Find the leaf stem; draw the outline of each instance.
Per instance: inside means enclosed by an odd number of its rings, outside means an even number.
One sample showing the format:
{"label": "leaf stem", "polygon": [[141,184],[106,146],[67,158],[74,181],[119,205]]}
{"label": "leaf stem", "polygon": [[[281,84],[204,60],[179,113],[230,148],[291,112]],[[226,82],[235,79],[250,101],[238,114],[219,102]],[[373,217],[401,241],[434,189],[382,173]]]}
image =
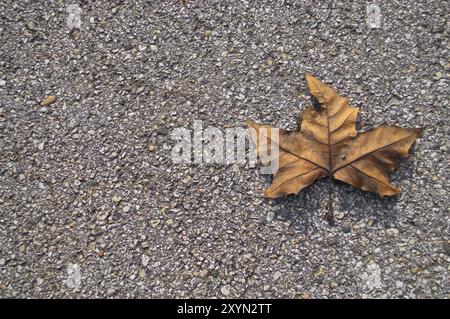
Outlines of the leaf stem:
{"label": "leaf stem", "polygon": [[327,104],[325,108],[326,110],[327,121],[328,143],[328,162],[329,180],[329,184],[328,211],[325,216],[325,218],[328,222],[331,227],[334,223],[333,214],[332,199],[332,195],[333,187],[332,189],[333,175],[332,157],[331,148],[331,136],[330,117],[328,108]]}
{"label": "leaf stem", "polygon": [[332,183],[333,178],[330,172],[329,178],[329,182],[328,201],[328,211],[325,216],[325,218],[328,222],[330,226],[334,225],[333,210],[332,200],[333,186],[332,188],[333,181]]}

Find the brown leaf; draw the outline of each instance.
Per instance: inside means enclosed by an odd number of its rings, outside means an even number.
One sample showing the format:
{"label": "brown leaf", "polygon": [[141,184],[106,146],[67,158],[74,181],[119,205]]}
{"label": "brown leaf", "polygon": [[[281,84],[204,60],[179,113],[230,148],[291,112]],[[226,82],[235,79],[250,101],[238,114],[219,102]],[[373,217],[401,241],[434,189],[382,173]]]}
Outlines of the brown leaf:
{"label": "brown leaf", "polygon": [[[326,162],[322,162],[320,166],[307,159],[302,153],[312,157],[315,153],[306,151],[302,152],[301,148],[303,144],[295,138],[302,138],[301,134],[292,133],[290,134],[280,129],[279,134],[279,147],[278,170],[274,176],[272,184],[264,193],[265,197],[275,198],[280,196],[299,192],[303,188],[313,183],[316,179],[327,176]],[[261,125],[257,124],[251,120],[247,121],[248,126],[255,129],[256,134],[252,136],[257,148],[258,155],[262,155],[261,153],[270,148],[272,142],[270,138],[272,135],[271,127],[266,125]],[[261,158],[263,166],[269,163],[266,159]],[[263,132],[262,139],[260,139],[260,131]],[[265,128],[266,135],[260,128]],[[292,143],[287,141],[292,139]],[[281,147],[282,143],[286,147]]]}
{"label": "brown leaf", "polygon": [[[398,166],[397,162],[400,157],[406,157],[411,146],[421,133],[421,129],[405,129],[394,126],[383,125],[359,134],[356,130],[355,125],[359,109],[350,107],[348,98],[342,97],[332,88],[324,84],[310,74],[305,74],[310,93],[320,102],[320,109],[316,111],[312,106],[308,107],[301,116],[301,125],[298,131],[288,132],[280,129],[278,142],[279,152],[279,164],[278,169],[274,174],[272,185],[264,192],[266,197],[275,198],[285,195],[297,193],[320,178],[329,176],[367,191],[375,192],[381,196],[389,196],[397,194],[399,190],[389,182],[389,173]],[[254,129],[257,134],[252,134],[259,157],[272,145],[271,135],[273,128],[267,125],[257,124],[251,120],[247,120],[248,127]],[[269,159],[265,159],[262,164],[268,164]]]}
{"label": "brown leaf", "polygon": [[389,183],[389,173],[398,167],[398,159],[402,157],[407,157],[409,149],[421,132],[421,129],[406,129],[394,126],[389,126],[384,124],[376,128],[361,133],[346,146],[342,150],[342,156],[338,157],[334,170],[333,177],[337,179],[367,191],[378,193],[381,196],[390,196],[398,194],[401,191]]}

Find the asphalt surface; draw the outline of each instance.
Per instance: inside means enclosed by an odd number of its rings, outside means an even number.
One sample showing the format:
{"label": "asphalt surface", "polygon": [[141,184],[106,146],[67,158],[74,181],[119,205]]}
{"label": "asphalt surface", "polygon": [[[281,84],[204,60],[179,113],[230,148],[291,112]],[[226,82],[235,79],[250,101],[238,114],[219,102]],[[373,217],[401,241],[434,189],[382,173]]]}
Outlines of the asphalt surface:
{"label": "asphalt surface", "polygon": [[[177,298],[181,297],[372,298],[448,298],[450,261],[448,178],[449,92],[448,1],[376,1],[380,8],[380,28],[368,27],[365,1],[188,1],[185,7],[178,1],[79,1],[80,25],[77,21],[77,7],[69,9],[66,1],[0,1],[0,297],[46,297]],[[177,126],[193,130],[194,120],[203,120],[203,127],[243,127],[247,118],[286,129],[296,129],[301,111],[311,102],[303,76],[308,71],[349,97],[352,106],[360,107],[360,128],[364,130],[385,122],[406,127],[425,127],[425,131],[391,179],[403,192],[394,198],[382,198],[336,182],[333,195],[336,223],[332,228],[323,218],[327,202],[327,180],[320,180],[297,195],[275,200],[263,199],[262,192],[270,183],[270,177],[247,165],[173,164],[170,154],[175,142],[169,134]],[[40,103],[49,96],[55,96],[57,101],[43,107]]]}

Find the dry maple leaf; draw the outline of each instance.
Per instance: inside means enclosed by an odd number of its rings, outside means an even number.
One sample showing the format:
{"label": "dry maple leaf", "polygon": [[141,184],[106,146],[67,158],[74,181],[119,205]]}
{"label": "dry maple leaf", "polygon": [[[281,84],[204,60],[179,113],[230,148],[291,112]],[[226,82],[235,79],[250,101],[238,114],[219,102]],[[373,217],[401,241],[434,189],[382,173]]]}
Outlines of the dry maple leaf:
{"label": "dry maple leaf", "polygon": [[[316,110],[311,105],[302,113],[300,130],[289,132],[279,129],[279,165],[278,169],[274,174],[272,185],[264,192],[265,197],[274,198],[290,194],[295,194],[318,179],[325,177],[330,177],[329,204],[329,216],[331,212],[331,180],[336,179],[352,185],[366,191],[374,192],[382,196],[391,196],[399,193],[399,189],[389,183],[389,174],[398,166],[397,162],[400,157],[407,157],[410,147],[420,135],[422,130],[417,128],[407,129],[384,124],[364,132],[357,132],[355,125],[359,109],[350,107],[348,98],[339,96],[336,91],[309,74],[305,74],[309,90],[320,104],[320,109]],[[248,119],[248,126],[256,130],[256,134],[252,134],[259,155],[271,145],[271,127],[266,125],[260,125]]]}

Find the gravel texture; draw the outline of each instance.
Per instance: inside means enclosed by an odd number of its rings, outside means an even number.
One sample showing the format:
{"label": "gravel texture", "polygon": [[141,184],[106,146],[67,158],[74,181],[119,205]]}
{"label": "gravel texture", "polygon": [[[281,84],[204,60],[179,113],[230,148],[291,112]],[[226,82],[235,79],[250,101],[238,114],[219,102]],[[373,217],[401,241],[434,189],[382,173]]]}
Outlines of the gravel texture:
{"label": "gravel texture", "polygon": [[[81,28],[69,29],[66,1],[0,1],[0,267],[0,297],[152,297],[220,297],[352,298],[363,297],[422,298],[448,298],[450,262],[448,178],[449,90],[448,1],[376,1],[381,9],[381,28],[370,29],[366,21],[366,1],[205,1],[188,0],[185,7],[181,1],[81,1]],[[259,169],[240,165],[173,165],[170,155],[174,142],[169,134],[175,126],[192,129],[193,121],[202,118],[205,127],[243,127],[246,118],[288,129],[296,129],[299,115],[310,102],[304,77],[306,70],[333,86],[360,108],[360,126],[363,130],[385,122],[406,127],[426,127],[424,134],[415,145],[409,158],[403,161],[391,180],[404,191],[397,197],[383,199],[343,184],[334,184],[335,227],[330,227],[323,219],[327,201],[327,180],[321,180],[295,196],[274,200],[263,199],[262,190],[270,184],[270,177],[260,174]]]}

